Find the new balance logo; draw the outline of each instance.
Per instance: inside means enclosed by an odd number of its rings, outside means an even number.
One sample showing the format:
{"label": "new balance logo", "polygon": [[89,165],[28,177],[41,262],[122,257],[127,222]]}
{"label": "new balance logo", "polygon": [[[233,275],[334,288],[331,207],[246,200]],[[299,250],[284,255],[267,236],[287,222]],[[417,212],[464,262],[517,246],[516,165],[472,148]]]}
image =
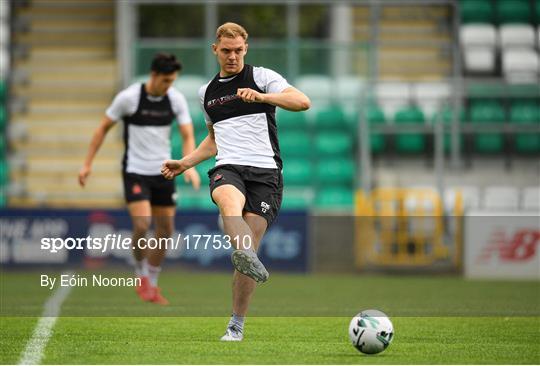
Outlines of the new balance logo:
{"label": "new balance logo", "polygon": [[270,209],[270,205],[263,201],[262,203],[261,201],[261,210],[264,214],[265,213]]}

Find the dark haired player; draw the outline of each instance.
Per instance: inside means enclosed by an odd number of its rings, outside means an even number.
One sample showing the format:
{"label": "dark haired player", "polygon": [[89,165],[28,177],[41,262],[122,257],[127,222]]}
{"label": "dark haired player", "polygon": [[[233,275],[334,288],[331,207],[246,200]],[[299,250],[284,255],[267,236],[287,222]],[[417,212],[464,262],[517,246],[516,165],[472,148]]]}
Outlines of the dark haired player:
{"label": "dark haired player", "polygon": [[[195,147],[195,142],[192,123],[185,97],[172,86],[182,66],[172,54],[157,54],[152,61],[150,77],[146,83],[136,83],[117,94],[92,138],[84,164],[79,173],[79,184],[84,187],[91,172],[92,162],[107,133],[117,120],[123,119],[124,125],[125,151],[122,164],[122,169],[125,198],[133,226],[132,243],[136,244],[140,238],[145,238],[153,219],[156,238],[166,238],[172,235],[174,227],[175,203],[175,183],[161,176],[160,169],[163,160],[170,159],[170,138],[172,122],[176,118],[183,141],[183,156],[191,153]],[[135,273],[141,280],[141,285],[136,290],[141,299],[163,305],[169,304],[167,300],[162,296],[158,284],[158,277],[167,248],[147,249],[143,250],[134,244]],[[185,181],[191,183],[195,189],[199,189],[200,178],[195,169],[189,169],[185,173]]]}
{"label": "dark haired player", "polygon": [[[310,99],[291,85],[279,74],[269,69],[244,64],[244,58],[248,50],[247,33],[243,27],[234,23],[225,23],[216,30],[216,42],[211,46],[220,66],[220,72],[207,84],[201,88],[199,94],[206,118],[209,134],[196,150],[182,159],[165,161],[162,170],[163,175],[169,179],[185,172],[202,161],[217,154],[215,167],[209,171],[211,196],[219,208],[226,234],[233,238],[236,249],[232,255],[232,261],[236,270],[233,279],[233,313],[222,341],[242,341],[244,319],[257,282],[265,282],[268,278],[268,272],[256,254],[260,242],[268,227],[276,217],[281,205],[283,187],[281,170],[282,166],[277,135],[275,112],[276,106],[293,111],[301,111],[310,108]],[[246,248],[246,236],[250,245]]]}

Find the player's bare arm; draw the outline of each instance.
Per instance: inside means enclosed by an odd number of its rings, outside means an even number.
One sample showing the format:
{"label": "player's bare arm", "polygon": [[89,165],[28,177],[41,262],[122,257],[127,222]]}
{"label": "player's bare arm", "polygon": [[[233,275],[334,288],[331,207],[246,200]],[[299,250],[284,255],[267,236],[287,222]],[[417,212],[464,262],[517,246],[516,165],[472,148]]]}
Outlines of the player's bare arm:
{"label": "player's bare arm", "polygon": [[104,116],[100,124],[94,133],[89,147],[88,152],[83,165],[79,172],[78,177],[79,184],[83,187],[85,186],[88,177],[91,173],[91,169],[93,160],[97,152],[101,146],[104,140],[106,135],[111,128],[114,124],[113,120],[106,116]]}
{"label": "player's bare arm", "polygon": [[210,158],[217,154],[217,148],[213,128],[211,124],[207,124],[208,130],[208,135],[195,150],[180,160],[168,160],[163,163],[161,170],[162,175],[167,179],[172,179],[176,176],[180,175],[190,168],[192,168],[201,162]]}
{"label": "player's bare arm", "polygon": [[[188,155],[194,151],[196,146],[194,135],[194,131],[193,124],[188,124],[180,125],[179,132],[181,136],[183,143],[183,155],[184,157]],[[200,177],[196,169],[192,168],[187,170],[184,174],[184,179],[186,183],[191,183],[194,189],[197,190],[200,188]]]}
{"label": "player's bare arm", "polygon": [[237,94],[244,102],[253,103],[267,103],[291,111],[303,111],[309,109],[311,105],[311,101],[304,93],[293,87],[288,87],[280,93],[267,93],[269,94],[260,93],[250,88],[242,88],[238,89]]}

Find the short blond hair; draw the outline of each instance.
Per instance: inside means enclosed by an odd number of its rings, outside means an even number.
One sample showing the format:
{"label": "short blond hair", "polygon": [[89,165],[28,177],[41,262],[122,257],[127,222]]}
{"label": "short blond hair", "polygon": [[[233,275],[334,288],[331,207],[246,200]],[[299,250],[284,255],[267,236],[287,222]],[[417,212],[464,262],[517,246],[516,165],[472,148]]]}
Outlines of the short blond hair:
{"label": "short blond hair", "polygon": [[219,42],[222,37],[235,38],[241,36],[246,42],[248,38],[248,33],[241,25],[231,22],[227,22],[218,27],[216,33],[216,41]]}

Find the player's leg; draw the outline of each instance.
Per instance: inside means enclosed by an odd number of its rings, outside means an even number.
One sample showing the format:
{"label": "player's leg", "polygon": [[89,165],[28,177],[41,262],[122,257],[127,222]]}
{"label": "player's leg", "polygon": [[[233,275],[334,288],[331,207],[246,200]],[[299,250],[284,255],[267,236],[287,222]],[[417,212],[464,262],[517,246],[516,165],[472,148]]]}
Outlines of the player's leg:
{"label": "player's leg", "polygon": [[155,236],[160,244],[155,248],[147,249],[146,252],[148,276],[150,282],[152,295],[150,301],[162,305],[168,305],[169,301],[161,295],[161,290],[158,285],[158,280],[161,269],[161,264],[165,257],[167,249],[166,245],[158,240],[162,238],[171,238],[174,230],[174,224],[175,206],[158,206],[152,205],[152,214],[154,225]]}
{"label": "player's leg", "polygon": [[141,279],[141,285],[136,288],[138,295],[145,301],[150,301],[150,296],[148,293],[150,286],[148,275],[146,253],[138,244],[140,239],[146,237],[146,235],[151,223],[151,208],[149,200],[141,200],[128,203],[127,207],[132,223],[132,232],[133,254],[135,261],[135,275]]}

